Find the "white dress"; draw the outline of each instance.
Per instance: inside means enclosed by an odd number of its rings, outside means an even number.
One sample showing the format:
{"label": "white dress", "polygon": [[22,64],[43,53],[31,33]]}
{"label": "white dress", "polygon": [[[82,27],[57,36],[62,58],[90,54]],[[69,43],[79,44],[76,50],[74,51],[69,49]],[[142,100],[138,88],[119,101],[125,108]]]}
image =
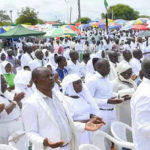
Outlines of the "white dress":
{"label": "white dress", "polygon": [[[65,98],[64,102],[69,111],[69,112],[71,116],[76,123],[77,120],[77,122],[85,120],[85,121],[90,119],[90,114],[92,114],[90,103],[89,105],[86,101],[87,100],[85,100],[82,98],[75,99],[67,96],[65,96]],[[77,134],[78,140],[79,145],[84,144],[88,144],[92,143],[90,141],[90,132],[86,131],[82,132],[78,132],[77,130]]]}

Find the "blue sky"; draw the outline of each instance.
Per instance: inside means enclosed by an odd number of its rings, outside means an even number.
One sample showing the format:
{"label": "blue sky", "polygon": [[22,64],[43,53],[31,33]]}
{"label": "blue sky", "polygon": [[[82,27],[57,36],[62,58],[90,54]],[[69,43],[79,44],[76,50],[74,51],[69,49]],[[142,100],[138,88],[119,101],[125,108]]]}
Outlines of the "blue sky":
{"label": "blue sky", "polygon": [[[33,8],[37,11],[39,12],[39,17],[44,20],[53,20],[58,19],[62,20],[67,21],[67,6],[65,2],[65,0],[0,0],[0,9],[6,10],[9,13],[10,10],[13,10],[13,20],[15,20],[17,16],[17,12],[21,10],[22,7],[24,7],[28,6]],[[87,16],[94,20],[100,18],[100,14],[105,11],[104,4],[104,0],[80,0],[81,2],[81,16]],[[129,5],[140,12],[140,14],[150,15],[150,0],[107,0],[109,5],[114,5],[120,3],[127,4]],[[77,19],[78,13],[77,4],[77,0],[66,0],[70,2],[68,2],[68,6],[72,6],[72,19],[73,21]]]}

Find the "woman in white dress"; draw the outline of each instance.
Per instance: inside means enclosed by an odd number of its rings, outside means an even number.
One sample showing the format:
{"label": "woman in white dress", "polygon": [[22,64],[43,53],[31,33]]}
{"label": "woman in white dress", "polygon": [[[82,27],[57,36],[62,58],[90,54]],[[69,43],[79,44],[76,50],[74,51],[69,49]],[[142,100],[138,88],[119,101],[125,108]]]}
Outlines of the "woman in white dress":
{"label": "woman in white dress", "polygon": [[[64,97],[64,103],[68,109],[70,114],[75,122],[79,122],[84,123],[88,122],[92,117],[100,116],[100,112],[97,105],[93,99],[85,85],[82,83],[81,79],[78,75],[74,74],[73,74],[66,76],[63,81],[62,84],[63,91],[65,96]],[[77,132],[78,137],[79,141],[79,144],[86,144],[91,143],[90,138],[90,132],[88,131],[84,131],[83,133],[79,132]]]}
{"label": "woman in white dress", "polygon": [[[0,76],[0,104],[4,104],[4,107],[0,114],[0,144],[8,144],[8,139],[9,141],[10,136],[17,137],[17,135],[23,132],[23,124],[21,118],[21,110],[20,112],[21,106],[21,101],[24,96],[24,94],[23,92],[16,94],[15,95],[7,91],[7,84],[5,79],[1,74]],[[23,150],[27,150],[28,146],[26,142],[24,141],[23,140],[20,144],[15,146],[18,148],[20,148]],[[12,142],[13,140],[17,143],[19,139],[18,138],[14,139],[12,137]]]}

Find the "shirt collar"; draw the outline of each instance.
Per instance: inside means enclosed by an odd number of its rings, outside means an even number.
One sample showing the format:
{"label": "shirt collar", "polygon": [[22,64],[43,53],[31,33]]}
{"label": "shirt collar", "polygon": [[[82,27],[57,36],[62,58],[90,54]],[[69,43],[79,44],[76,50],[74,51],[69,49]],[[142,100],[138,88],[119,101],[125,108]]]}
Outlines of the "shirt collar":
{"label": "shirt collar", "polygon": [[37,89],[36,88],[36,92],[40,97],[45,98],[51,98],[47,96]]}

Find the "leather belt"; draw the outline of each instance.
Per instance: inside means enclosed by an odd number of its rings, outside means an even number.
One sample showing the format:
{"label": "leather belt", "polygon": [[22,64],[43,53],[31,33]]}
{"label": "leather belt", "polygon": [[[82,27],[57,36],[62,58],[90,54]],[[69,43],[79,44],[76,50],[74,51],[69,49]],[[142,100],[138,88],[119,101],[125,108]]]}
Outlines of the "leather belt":
{"label": "leather belt", "polygon": [[100,109],[98,110],[109,111],[113,111],[114,109],[115,108],[109,109],[98,108]]}

